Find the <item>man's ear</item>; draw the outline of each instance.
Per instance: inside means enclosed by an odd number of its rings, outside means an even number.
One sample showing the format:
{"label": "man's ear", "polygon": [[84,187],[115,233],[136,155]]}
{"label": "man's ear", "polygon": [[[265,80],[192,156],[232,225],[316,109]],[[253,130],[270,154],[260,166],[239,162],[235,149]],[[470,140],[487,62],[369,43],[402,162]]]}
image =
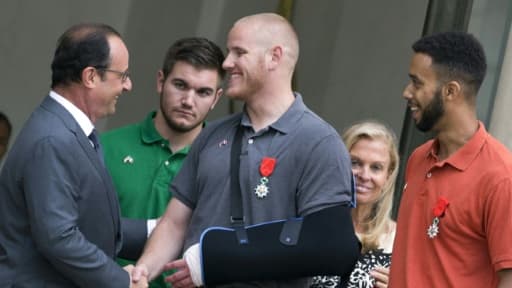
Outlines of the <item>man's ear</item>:
{"label": "man's ear", "polygon": [[96,81],[95,83],[96,78],[100,77],[101,76],[97,73],[97,69],[89,66],[83,69],[81,75],[81,79],[84,86],[90,88],[94,88],[96,85]]}
{"label": "man's ear", "polygon": [[269,52],[270,60],[268,66],[271,70],[275,69],[281,61],[283,56],[283,47],[279,46],[275,46],[271,48]]}
{"label": "man's ear", "polygon": [[218,88],[215,94],[215,98],[211,106],[210,107],[210,111],[214,109],[215,106],[218,102],[223,94],[223,90],[222,88]]}
{"label": "man's ear", "polygon": [[450,81],[443,85],[443,94],[446,98],[448,100],[453,100],[459,97],[464,97],[462,94],[462,88],[459,82],[457,81]]}
{"label": "man's ear", "polygon": [[157,72],[156,81],[156,90],[158,95],[160,95],[162,93],[165,80],[165,78],[162,70],[160,70]]}

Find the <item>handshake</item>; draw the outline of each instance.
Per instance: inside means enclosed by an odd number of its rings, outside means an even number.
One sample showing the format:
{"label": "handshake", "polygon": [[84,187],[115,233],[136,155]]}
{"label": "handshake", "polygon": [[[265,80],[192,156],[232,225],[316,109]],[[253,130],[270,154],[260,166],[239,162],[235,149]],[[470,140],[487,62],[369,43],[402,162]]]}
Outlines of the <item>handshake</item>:
{"label": "handshake", "polygon": [[148,280],[146,276],[142,276],[138,278],[136,282],[133,279],[133,273],[135,266],[130,264],[123,267],[124,270],[128,272],[130,279],[130,288],[145,288],[149,287],[148,282]]}
{"label": "handshake", "polygon": [[[168,263],[163,267],[163,270],[169,270],[173,269],[177,271],[170,276],[166,277],[165,281],[171,283],[175,287],[183,287],[187,288],[198,287],[203,287],[199,255],[199,245],[195,244],[187,249],[183,256],[183,259],[176,260]],[[148,282],[151,277],[147,267],[143,264],[136,265],[138,266],[128,265],[123,267],[130,275],[130,288],[148,287]]]}

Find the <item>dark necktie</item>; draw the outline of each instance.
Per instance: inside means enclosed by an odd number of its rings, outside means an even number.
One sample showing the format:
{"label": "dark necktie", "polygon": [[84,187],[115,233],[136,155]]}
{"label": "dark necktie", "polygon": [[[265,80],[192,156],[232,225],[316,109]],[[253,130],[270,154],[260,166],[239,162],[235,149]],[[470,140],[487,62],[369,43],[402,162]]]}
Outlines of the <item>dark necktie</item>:
{"label": "dark necktie", "polygon": [[102,149],[100,145],[96,129],[93,129],[91,133],[88,137],[90,139],[94,146],[94,148],[99,157],[102,164],[105,165],[104,162],[103,154]]}

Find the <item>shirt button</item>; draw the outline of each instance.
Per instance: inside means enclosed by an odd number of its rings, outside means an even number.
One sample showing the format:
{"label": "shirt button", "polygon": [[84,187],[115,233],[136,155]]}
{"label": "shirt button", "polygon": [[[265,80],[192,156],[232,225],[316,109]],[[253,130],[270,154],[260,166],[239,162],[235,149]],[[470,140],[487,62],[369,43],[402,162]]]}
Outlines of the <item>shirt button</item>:
{"label": "shirt button", "polygon": [[167,166],[171,163],[167,160],[164,162],[165,166]]}
{"label": "shirt button", "polygon": [[253,144],[254,140],[251,138],[248,139],[248,144]]}
{"label": "shirt button", "polygon": [[431,172],[428,172],[426,176],[428,177],[426,178],[431,178],[432,174]]}

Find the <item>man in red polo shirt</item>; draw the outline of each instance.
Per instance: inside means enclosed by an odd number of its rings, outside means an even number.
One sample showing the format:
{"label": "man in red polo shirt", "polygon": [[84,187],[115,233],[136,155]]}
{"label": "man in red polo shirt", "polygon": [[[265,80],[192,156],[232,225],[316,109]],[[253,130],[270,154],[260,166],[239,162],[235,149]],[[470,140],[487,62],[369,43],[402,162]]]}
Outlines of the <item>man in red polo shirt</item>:
{"label": "man in red polo shirt", "polygon": [[405,175],[405,184],[398,217],[397,232],[394,245],[389,288],[410,287],[512,287],[512,158],[512,154],[485,130],[484,124],[477,119],[476,106],[476,96],[486,71],[485,55],[481,44],[470,34],[458,32],[448,32],[425,37],[413,44],[414,54],[411,61],[409,74],[410,82],[403,92],[418,130],[434,132],[435,138],[418,147],[409,158]]}

